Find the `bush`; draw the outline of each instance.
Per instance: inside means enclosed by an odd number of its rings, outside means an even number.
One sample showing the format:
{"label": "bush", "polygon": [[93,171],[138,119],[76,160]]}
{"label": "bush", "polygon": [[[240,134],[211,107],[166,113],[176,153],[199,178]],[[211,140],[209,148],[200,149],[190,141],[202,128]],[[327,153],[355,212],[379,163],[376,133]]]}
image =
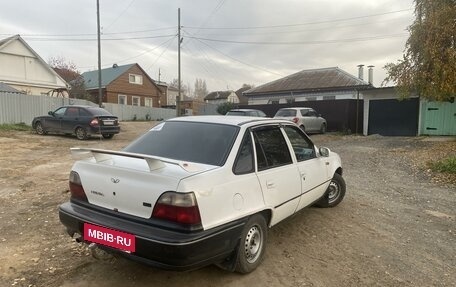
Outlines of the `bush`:
{"label": "bush", "polygon": [[20,123],[18,124],[1,124],[0,126],[0,130],[5,131],[30,131],[31,129],[32,128],[24,123]]}
{"label": "bush", "polygon": [[217,106],[217,113],[221,114],[222,115],[226,115],[226,113],[232,109],[236,108],[236,105],[233,103],[229,102],[225,102]]}
{"label": "bush", "polygon": [[456,156],[454,156],[439,161],[431,165],[431,169],[434,171],[443,172],[453,173],[456,174]]}

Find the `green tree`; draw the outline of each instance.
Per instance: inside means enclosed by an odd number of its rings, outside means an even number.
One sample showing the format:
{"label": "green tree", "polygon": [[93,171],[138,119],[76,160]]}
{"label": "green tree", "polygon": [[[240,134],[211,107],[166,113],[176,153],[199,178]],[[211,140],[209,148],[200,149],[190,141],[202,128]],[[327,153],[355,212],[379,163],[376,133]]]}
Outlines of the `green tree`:
{"label": "green tree", "polygon": [[220,115],[225,115],[226,113],[232,109],[236,108],[236,104],[229,102],[224,102],[226,103],[219,104],[217,107],[217,113],[222,114]]}
{"label": "green tree", "polygon": [[394,82],[397,86],[400,96],[407,97],[411,93],[416,92],[422,97],[430,100],[441,101],[451,100],[456,94],[456,0],[415,0],[415,14],[416,18],[409,28],[410,35],[405,47],[403,58],[396,63],[388,63],[385,67],[387,74],[384,83],[390,81]]}

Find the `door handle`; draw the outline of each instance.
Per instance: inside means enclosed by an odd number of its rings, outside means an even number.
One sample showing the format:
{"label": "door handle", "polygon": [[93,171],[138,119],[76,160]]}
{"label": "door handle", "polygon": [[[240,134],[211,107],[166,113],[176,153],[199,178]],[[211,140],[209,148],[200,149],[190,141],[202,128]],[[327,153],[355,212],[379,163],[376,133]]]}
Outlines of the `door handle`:
{"label": "door handle", "polygon": [[266,187],[269,189],[271,189],[275,187],[275,183],[273,182],[267,181],[266,183]]}
{"label": "door handle", "polygon": [[305,173],[301,173],[302,180],[306,180],[306,174]]}

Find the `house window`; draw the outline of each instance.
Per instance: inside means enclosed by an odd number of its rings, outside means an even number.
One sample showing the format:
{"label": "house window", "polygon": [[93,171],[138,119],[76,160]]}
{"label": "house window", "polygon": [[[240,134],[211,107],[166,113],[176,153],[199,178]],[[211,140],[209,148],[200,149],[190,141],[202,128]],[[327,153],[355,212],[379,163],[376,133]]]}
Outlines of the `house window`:
{"label": "house window", "polygon": [[140,101],[140,97],[136,96],[133,96],[132,99],[132,105],[135,106],[141,106]]}
{"label": "house window", "polygon": [[309,101],[316,101],[317,99],[317,97],[316,96],[312,96],[310,97],[306,97],[306,100]]}
{"label": "house window", "polygon": [[277,99],[270,99],[268,102],[268,104],[279,104],[279,100]]}
{"label": "house window", "polygon": [[151,107],[153,106],[153,102],[152,98],[147,98],[146,96],[145,101],[145,106],[147,107]]}
{"label": "house window", "polygon": [[323,100],[335,100],[336,99],[335,95],[330,95],[332,96],[323,96]]}
{"label": "house window", "polygon": [[126,105],[127,103],[127,96],[125,95],[120,95],[119,93],[118,98],[118,104]]}
{"label": "house window", "polygon": [[286,99],[286,101],[287,104],[291,104],[295,103],[295,99],[293,98],[290,98]]}
{"label": "house window", "polygon": [[131,74],[129,74],[129,83],[142,85],[143,83],[143,79],[141,75]]}

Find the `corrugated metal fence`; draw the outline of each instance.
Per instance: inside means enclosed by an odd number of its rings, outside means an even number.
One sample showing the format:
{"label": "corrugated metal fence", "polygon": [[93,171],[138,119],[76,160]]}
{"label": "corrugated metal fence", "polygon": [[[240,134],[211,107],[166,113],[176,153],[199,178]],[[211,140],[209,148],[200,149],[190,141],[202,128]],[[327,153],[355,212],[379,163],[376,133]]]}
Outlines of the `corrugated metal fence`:
{"label": "corrugated metal fence", "polygon": [[[55,98],[47,96],[40,96],[26,95],[14,93],[0,93],[0,124],[7,124],[24,123],[30,125],[35,116],[46,115],[48,111],[52,111],[63,105],[87,105],[96,106],[98,105],[86,100],[62,98]],[[172,109],[155,108],[131,106],[107,103],[102,104],[106,110],[119,117],[120,121],[143,120],[159,120],[172,118],[176,116],[176,111]]]}

